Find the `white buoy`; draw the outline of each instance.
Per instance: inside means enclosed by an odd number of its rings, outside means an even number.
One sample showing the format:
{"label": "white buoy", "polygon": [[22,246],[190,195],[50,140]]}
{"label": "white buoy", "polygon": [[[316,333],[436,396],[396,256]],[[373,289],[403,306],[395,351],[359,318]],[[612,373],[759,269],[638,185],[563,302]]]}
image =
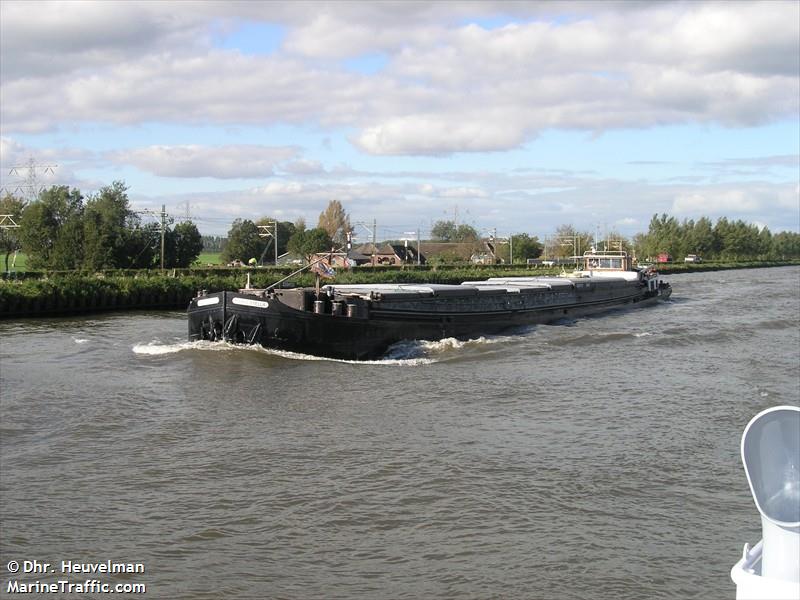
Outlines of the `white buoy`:
{"label": "white buoy", "polygon": [[778,406],[763,411],[754,417],[744,430],[741,445],[742,459],[752,494],[762,522],[762,540],[752,548],[746,544],[742,559],[732,568],[731,575],[737,586],[737,599],[800,599],[800,408],[793,406]]}

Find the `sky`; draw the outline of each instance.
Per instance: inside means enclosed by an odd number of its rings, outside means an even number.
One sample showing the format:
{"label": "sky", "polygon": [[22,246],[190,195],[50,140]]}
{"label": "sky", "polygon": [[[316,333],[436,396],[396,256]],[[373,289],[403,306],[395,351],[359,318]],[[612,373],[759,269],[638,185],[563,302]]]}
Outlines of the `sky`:
{"label": "sky", "polygon": [[189,215],[204,234],[225,235],[233,219],[270,217],[313,225],[330,200],[341,200],[363,242],[375,220],[380,240],[426,235],[435,221],[448,219],[474,226],[480,233],[550,235],[562,224],[601,234],[611,231],[627,236],[646,231],[652,215],[666,213],[681,220],[701,217],[739,219],[778,231],[800,231],[800,3],[795,1],[677,2],[413,2],[235,2],[152,1],[0,2],[0,184],[6,191],[25,190],[34,163],[35,185],[67,184],[89,195],[118,179],[125,182],[135,210],[166,210],[179,219]]}

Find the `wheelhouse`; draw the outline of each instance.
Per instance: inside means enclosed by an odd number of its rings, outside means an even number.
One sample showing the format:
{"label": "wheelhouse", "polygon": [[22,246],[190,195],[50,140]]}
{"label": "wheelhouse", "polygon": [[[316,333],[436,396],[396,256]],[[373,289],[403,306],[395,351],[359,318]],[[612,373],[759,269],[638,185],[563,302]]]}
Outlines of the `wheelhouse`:
{"label": "wheelhouse", "polygon": [[600,253],[593,251],[586,251],[583,256],[583,267],[585,271],[630,271],[631,263],[630,259],[625,251],[607,251]]}

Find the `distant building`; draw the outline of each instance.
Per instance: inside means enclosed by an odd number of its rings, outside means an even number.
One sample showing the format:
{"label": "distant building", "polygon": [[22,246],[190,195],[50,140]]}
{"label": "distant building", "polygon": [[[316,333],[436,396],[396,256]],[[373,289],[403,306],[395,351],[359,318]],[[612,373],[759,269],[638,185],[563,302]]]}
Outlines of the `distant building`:
{"label": "distant building", "polygon": [[312,258],[312,262],[317,260],[322,259],[331,266],[335,268],[349,268],[371,263],[371,257],[363,254],[356,250],[351,250],[348,252],[335,252],[333,253],[327,252],[315,254]]}
{"label": "distant building", "polygon": [[371,264],[373,255],[376,265],[418,265],[417,256],[419,251],[419,264],[424,265],[432,261],[443,262],[458,262],[478,264],[497,264],[504,261],[497,255],[495,243],[488,240],[465,242],[441,242],[423,241],[419,245],[414,241],[409,241],[408,245],[388,243],[375,247],[371,244],[362,244],[353,250],[367,258],[366,263],[359,262],[359,264]]}
{"label": "distant building", "polygon": [[[410,244],[407,246],[400,244],[386,244],[376,251],[376,263],[382,265],[393,265],[418,264],[417,255],[417,247]],[[425,255],[421,253],[419,255],[419,264],[425,265],[427,261]]]}

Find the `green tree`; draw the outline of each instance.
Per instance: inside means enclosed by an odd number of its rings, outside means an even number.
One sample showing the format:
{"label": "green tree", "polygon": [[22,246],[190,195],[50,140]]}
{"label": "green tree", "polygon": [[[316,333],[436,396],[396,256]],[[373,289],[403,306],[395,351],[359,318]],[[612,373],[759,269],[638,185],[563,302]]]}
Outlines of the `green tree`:
{"label": "green tree", "polygon": [[665,214],[659,215],[654,215],[650,221],[648,233],[645,237],[641,255],[652,258],[663,252],[676,256],[679,251],[677,246],[677,242],[679,235],[679,225],[676,219]]}
{"label": "green tree", "polygon": [[451,242],[456,240],[458,229],[454,221],[444,220],[440,220],[434,224],[431,230],[431,237],[433,241],[447,242]]}
{"label": "green tree", "polygon": [[732,222],[723,217],[717,221],[714,230],[720,241],[720,258],[732,260],[739,260],[757,257],[759,246],[759,230],[757,226],[748,224],[740,220]]}
{"label": "green tree", "polygon": [[770,257],[772,248],[772,235],[770,231],[767,227],[763,227],[758,233],[757,246],[757,254],[760,259],[766,259]]}
{"label": "green tree", "polygon": [[236,219],[233,223],[227,235],[227,241],[224,246],[221,256],[224,262],[229,262],[235,260],[239,260],[246,262],[253,258],[258,258],[263,251],[265,244],[264,240],[259,236],[259,231],[255,223],[249,220]]}
{"label": "green tree", "polygon": [[314,228],[316,229],[298,231],[289,239],[288,246],[289,252],[301,255],[310,263],[312,255],[330,250],[335,245],[327,231],[322,228]]}
{"label": "green tree", "polygon": [[771,253],[775,258],[783,260],[800,258],[800,234],[792,232],[785,231],[772,235],[772,246]]}
{"label": "green tree", "polygon": [[[5,271],[8,272],[9,268],[10,255],[21,249],[21,242],[19,234],[19,228],[13,228],[9,227],[0,229],[0,251],[5,252]],[[6,194],[0,201],[0,215],[8,215],[9,219],[18,224],[26,205],[25,200],[16,197],[10,194]]]}
{"label": "green tree", "polygon": [[462,224],[457,227],[455,237],[455,241],[460,242],[475,242],[479,240],[479,235],[477,231],[471,226],[466,224]]}
{"label": "green tree", "polygon": [[705,258],[710,258],[718,253],[718,241],[715,236],[712,224],[709,218],[703,217],[697,221],[688,236],[688,253],[695,254]]}
{"label": "green tree", "polygon": [[435,222],[431,230],[431,237],[434,241],[449,242],[475,242],[479,240],[479,234],[473,227],[467,224],[456,225],[455,221],[444,220]]}
{"label": "green tree", "polygon": [[214,235],[202,235],[203,246],[203,250],[207,252],[221,252],[225,240],[222,236]]}
{"label": "green tree", "polygon": [[570,257],[576,254],[579,255],[588,250],[593,244],[592,236],[586,232],[580,232],[570,224],[558,226],[555,234],[549,239],[546,250],[546,257],[565,258]]}
{"label": "green tree", "polygon": [[34,269],[41,268],[64,270],[79,268],[83,261],[83,197],[78,189],[71,189],[67,186],[54,186],[39,193],[38,199],[26,207],[20,220],[19,238],[22,249],[27,255],[29,266]]}
{"label": "green tree", "polygon": [[175,225],[170,232],[170,237],[171,259],[168,263],[169,267],[185,268],[190,266],[198,257],[203,248],[203,239],[196,225],[190,221],[185,221]]}
{"label": "green tree", "polygon": [[532,237],[525,233],[512,236],[514,260],[526,261],[528,259],[538,258],[543,253],[543,246],[539,241],[537,237]]}
{"label": "green tree", "polygon": [[[136,226],[126,232],[127,255],[124,263],[120,264],[118,268],[148,269],[160,267],[160,250],[161,228],[160,223],[149,223]],[[169,231],[165,239],[165,267],[172,247],[167,243]]]}
{"label": "green tree", "polygon": [[139,248],[135,247],[131,230],[139,224],[139,218],[129,207],[126,184],[116,180],[112,185],[101,188],[97,195],[90,197],[86,203],[83,214],[84,266],[92,271],[111,268],[125,268],[131,266],[132,259],[138,254]]}
{"label": "green tree", "polygon": [[336,200],[332,200],[320,215],[317,227],[325,230],[333,241],[338,245],[345,245],[347,233],[352,230],[349,218],[340,201]]}

